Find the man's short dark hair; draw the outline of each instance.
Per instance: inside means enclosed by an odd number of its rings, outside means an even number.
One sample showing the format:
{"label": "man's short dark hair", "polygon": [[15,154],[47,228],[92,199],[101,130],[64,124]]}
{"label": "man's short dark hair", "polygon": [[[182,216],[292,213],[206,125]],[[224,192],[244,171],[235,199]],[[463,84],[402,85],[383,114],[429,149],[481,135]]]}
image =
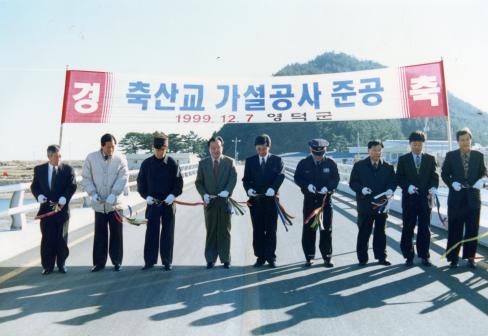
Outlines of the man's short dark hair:
{"label": "man's short dark hair", "polygon": [[220,141],[220,142],[222,146],[224,145],[224,141],[222,137],[220,136],[214,136],[209,139],[207,143],[207,147],[209,147],[212,142]]}
{"label": "man's short dark hair", "polygon": [[47,155],[49,156],[56,153],[60,152],[60,146],[58,145],[49,145],[47,148]]}
{"label": "man's short dark hair", "polygon": [[424,132],[418,130],[413,132],[412,132],[409,137],[409,143],[414,142],[425,142],[426,140],[426,136]]}
{"label": "man's short dark hair", "polygon": [[369,150],[370,149],[372,149],[370,148],[380,145],[383,149],[384,147],[384,146],[381,140],[371,140],[373,141],[369,141],[367,145]]}
{"label": "man's short dark hair", "polygon": [[112,134],[107,133],[102,136],[100,142],[102,147],[106,145],[104,144],[107,142],[114,142],[112,143],[117,144],[117,142],[115,138]]}
{"label": "man's short dark hair", "polygon": [[456,140],[459,141],[459,138],[464,135],[468,134],[472,140],[472,134],[469,128],[468,129],[467,127],[457,131],[456,134]]}

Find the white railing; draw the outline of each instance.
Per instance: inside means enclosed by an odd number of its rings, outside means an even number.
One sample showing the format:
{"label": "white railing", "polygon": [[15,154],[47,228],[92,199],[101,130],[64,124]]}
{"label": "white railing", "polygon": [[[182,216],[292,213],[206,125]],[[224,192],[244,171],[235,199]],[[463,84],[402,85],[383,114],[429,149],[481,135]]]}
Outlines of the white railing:
{"label": "white railing", "polygon": [[[10,206],[7,210],[0,212],[0,218],[11,217],[11,221],[10,230],[21,230],[23,225],[26,223],[26,218],[25,214],[30,212],[37,211],[40,205],[36,202],[28,204],[24,204],[25,196],[26,191],[30,190],[30,183],[19,183],[4,186],[0,186],[0,193],[12,193],[10,201]],[[194,175],[197,173],[198,164],[183,164],[185,165],[180,165],[181,173],[183,177]],[[71,200],[72,201],[80,199],[84,199],[83,205],[85,206],[89,205],[88,196],[86,192],[81,191],[74,194]],[[137,182],[135,180],[128,183],[124,192],[124,195],[128,195],[130,191],[130,187],[136,186]],[[137,175],[140,170],[129,170],[129,178]],[[75,181],[81,182],[82,178],[81,176],[77,176]]]}

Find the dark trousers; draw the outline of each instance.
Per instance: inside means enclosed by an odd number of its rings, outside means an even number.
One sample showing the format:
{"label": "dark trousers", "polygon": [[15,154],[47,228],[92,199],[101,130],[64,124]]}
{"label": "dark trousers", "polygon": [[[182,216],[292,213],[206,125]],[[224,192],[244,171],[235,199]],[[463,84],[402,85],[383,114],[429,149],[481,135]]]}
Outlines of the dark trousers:
{"label": "dark trousers", "polygon": [[415,254],[412,241],[415,227],[418,222],[416,241],[416,247],[418,256],[425,259],[430,258],[430,251],[429,253],[431,233],[430,228],[431,209],[427,206],[418,205],[417,207],[411,206],[403,208],[402,215],[403,223],[401,239],[401,250],[404,258],[409,259],[413,259]]}
{"label": "dark trousers", "polygon": [[[447,250],[460,241],[463,240],[463,230],[464,232],[464,239],[467,239],[475,237],[479,234],[480,212],[480,208],[475,209],[469,208],[467,204],[466,204],[455,209],[448,209],[448,235]],[[462,258],[465,259],[475,257],[478,241],[477,239],[463,244],[463,253]],[[460,245],[447,255],[447,261],[457,261],[461,246]]]}
{"label": "dark trousers", "polygon": [[261,260],[270,262],[275,261],[276,257],[275,253],[276,247],[277,217],[277,212],[274,197],[260,196],[253,200],[251,204],[250,210],[253,229],[253,247],[255,256]]}
{"label": "dark trousers", "polygon": [[[119,265],[122,263],[123,253],[123,228],[122,223],[119,222],[114,215],[114,212],[106,213],[95,212],[95,233],[93,249],[93,265],[105,267],[107,260],[107,251],[109,255],[113,265]],[[110,231],[110,238],[109,235],[109,229]]]}
{"label": "dark trousers", "polygon": [[376,213],[372,214],[368,214],[358,215],[358,225],[359,229],[356,249],[359,262],[368,262],[368,248],[369,238],[373,229],[374,224],[373,243],[373,250],[375,259],[380,260],[386,259],[387,256],[386,251],[386,231],[385,233],[387,214],[379,214]]}
{"label": "dark trousers", "polygon": [[55,263],[57,264],[58,268],[65,266],[65,261],[69,255],[69,251],[67,243],[68,237],[68,231],[69,219],[60,218],[56,215],[40,220],[40,227],[42,236],[40,249],[41,257],[41,263],[43,268],[49,270],[53,270]]}
{"label": "dark trousers", "polygon": [[[332,226],[333,210],[331,206],[325,206],[323,209],[323,227],[319,227],[319,249],[324,260],[330,260],[332,253]],[[302,235],[302,247],[306,260],[310,260],[315,258],[316,244],[317,228],[311,228],[310,226],[314,220],[312,219],[303,226]],[[317,203],[311,202],[304,202],[303,215],[305,220],[312,211],[317,208]],[[321,205],[319,201],[318,206]]]}
{"label": "dark trousers", "polygon": [[175,205],[160,204],[162,205],[149,205],[147,211],[147,228],[145,237],[144,254],[144,260],[146,265],[153,265],[157,263],[159,250],[161,258],[163,264],[171,264],[173,257],[174,236],[175,220]]}
{"label": "dark trousers", "polygon": [[205,258],[207,262],[215,263],[219,256],[222,263],[231,261],[230,251],[231,241],[231,215],[228,209],[227,200],[219,197],[211,201],[209,205],[207,205],[204,211],[205,216],[206,232],[205,254]]}

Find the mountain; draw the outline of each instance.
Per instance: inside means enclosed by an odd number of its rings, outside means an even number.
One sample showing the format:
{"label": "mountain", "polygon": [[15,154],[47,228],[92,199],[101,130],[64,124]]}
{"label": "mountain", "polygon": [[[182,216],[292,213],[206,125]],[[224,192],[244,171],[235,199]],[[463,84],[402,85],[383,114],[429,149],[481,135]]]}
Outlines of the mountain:
{"label": "mountain", "polygon": [[[301,151],[308,151],[307,140],[317,137],[323,137],[331,143],[329,150],[345,151],[347,146],[355,146],[359,135],[360,145],[364,146],[372,138],[383,139],[404,139],[413,131],[419,129],[423,130],[426,125],[426,119],[421,118],[417,119],[407,119],[372,121],[346,121],[295,123],[265,124],[226,124],[216,133],[226,139],[225,154],[234,157],[234,147],[230,141],[236,137],[242,141],[238,143],[238,152],[241,159],[255,154],[254,145],[254,137],[262,132],[271,135],[274,153],[279,153]],[[304,64],[296,63],[288,65],[273,75],[278,76],[287,76],[332,73],[384,68],[385,66],[370,60],[360,60],[354,57],[343,53],[327,52]],[[453,132],[453,137],[455,141],[455,131],[464,127],[469,127],[474,134],[474,141],[484,145],[488,144],[488,132],[485,127],[488,123],[488,114],[448,92],[449,107]],[[447,140],[446,122],[444,117],[440,118],[428,118],[427,125],[428,138],[434,140]]]}

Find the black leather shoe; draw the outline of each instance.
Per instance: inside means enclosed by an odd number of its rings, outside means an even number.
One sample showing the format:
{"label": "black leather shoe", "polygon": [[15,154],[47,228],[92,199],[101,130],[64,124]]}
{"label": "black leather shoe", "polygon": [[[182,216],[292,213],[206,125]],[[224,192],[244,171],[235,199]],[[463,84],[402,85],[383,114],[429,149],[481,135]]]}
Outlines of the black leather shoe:
{"label": "black leather shoe", "polygon": [[274,261],[268,261],[269,267],[272,268],[276,268],[276,262]]}
{"label": "black leather shoe", "polygon": [[146,264],[145,266],[140,269],[144,271],[147,270],[152,269],[154,266],[155,265]]}
{"label": "black leather shoe", "polygon": [[43,275],[48,275],[52,273],[53,271],[54,270],[47,269],[43,269],[41,273]]}
{"label": "black leather shoe", "polygon": [[405,262],[405,266],[409,267],[413,266],[413,258],[407,258]]}
{"label": "black leather shoe", "polygon": [[163,267],[165,271],[171,271],[172,269],[172,265],[168,263],[163,264],[164,267]]}
{"label": "black leather shoe", "polygon": [[334,266],[334,265],[331,261],[330,259],[325,259],[324,262],[324,267],[329,268],[335,267]]}
{"label": "black leather shoe", "polygon": [[116,272],[119,272],[121,269],[121,265],[119,264],[115,264],[114,267],[114,269],[112,269]]}
{"label": "black leather shoe", "polygon": [[364,266],[369,262],[367,261],[359,261],[358,265],[359,263],[359,266]]}
{"label": "black leather shoe", "polygon": [[457,260],[455,261],[451,261],[450,266],[451,270],[452,269],[458,268],[458,262]]}
{"label": "black leather shoe", "polygon": [[58,267],[59,273],[66,274],[67,272],[67,268],[64,266],[60,266],[62,267]]}
{"label": "black leather shoe", "polygon": [[391,264],[391,262],[389,260],[385,259],[381,259],[380,261],[379,259],[379,264],[386,266],[390,266]]}
{"label": "black leather shoe", "polygon": [[265,261],[263,260],[258,258],[253,266],[256,267],[260,267],[264,265]]}
{"label": "black leather shoe", "polygon": [[470,259],[467,260],[467,266],[471,268],[476,268],[476,265],[475,260],[470,258]]}
{"label": "black leather shoe", "polygon": [[311,267],[313,263],[312,260],[307,259],[304,266],[307,267]]}
{"label": "black leather shoe", "polygon": [[229,269],[230,267],[230,262],[224,262],[223,266],[225,269]]}
{"label": "black leather shoe", "polygon": [[209,269],[213,268],[215,264],[213,263],[215,262],[207,262],[207,264],[206,268]]}
{"label": "black leather shoe", "polygon": [[92,267],[91,272],[97,272],[102,270],[106,267],[104,266],[96,265]]}
{"label": "black leather shoe", "polygon": [[431,267],[432,265],[432,264],[429,259],[430,258],[422,258],[422,265],[427,267]]}

